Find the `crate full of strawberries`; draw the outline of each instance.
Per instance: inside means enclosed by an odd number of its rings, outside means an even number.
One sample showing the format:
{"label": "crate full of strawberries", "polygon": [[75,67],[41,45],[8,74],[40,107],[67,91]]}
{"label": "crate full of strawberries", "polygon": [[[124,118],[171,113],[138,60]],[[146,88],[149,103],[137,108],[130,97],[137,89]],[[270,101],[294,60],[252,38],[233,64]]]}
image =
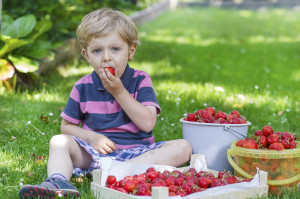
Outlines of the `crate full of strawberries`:
{"label": "crate full of strawberries", "polygon": [[239,198],[239,199],[267,195],[268,187],[266,183],[267,179],[267,173],[263,171],[258,172],[253,179],[246,179],[234,176],[229,172],[224,171],[220,172],[206,168],[204,156],[199,154],[193,154],[191,157],[191,164],[187,167],[173,167],[165,165],[155,165],[114,161],[110,164],[105,163],[102,170],[98,169],[93,171],[93,182],[91,182],[91,189],[97,198],[117,198],[136,199],[145,197],[155,199],[166,199],[170,197],[197,198],[217,199],[226,197],[234,199]]}
{"label": "crate full of strawberries", "polygon": [[239,180],[229,172],[219,172],[217,176],[212,173],[205,171],[196,172],[195,168],[190,168],[186,171],[182,172],[177,170],[171,171],[166,170],[162,173],[158,171],[153,167],[149,167],[145,172],[138,175],[128,176],[124,177],[123,179],[117,180],[114,175],[109,175],[106,180],[106,184],[105,186],[111,189],[119,191],[127,194],[143,196],[151,196],[151,187],[168,187],[169,192],[169,196],[179,196],[183,197],[193,193],[200,192],[204,191],[211,188],[216,187],[237,183],[244,181],[251,181],[249,180]]}

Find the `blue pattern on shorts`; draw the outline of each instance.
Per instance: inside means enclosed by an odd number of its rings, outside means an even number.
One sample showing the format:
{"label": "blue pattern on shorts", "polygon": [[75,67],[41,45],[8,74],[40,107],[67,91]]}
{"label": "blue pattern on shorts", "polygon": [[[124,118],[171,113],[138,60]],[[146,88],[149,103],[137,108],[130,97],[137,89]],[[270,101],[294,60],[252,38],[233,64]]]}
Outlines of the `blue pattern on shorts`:
{"label": "blue pattern on shorts", "polygon": [[93,161],[89,169],[87,170],[75,167],[74,166],[73,173],[74,174],[78,176],[81,176],[91,172],[96,169],[100,169],[100,158],[105,157],[112,157],[112,159],[119,161],[124,161],[129,160],[138,156],[148,151],[159,148],[161,146],[166,142],[164,141],[163,141],[147,145],[143,145],[127,149],[126,149],[115,151],[107,155],[104,155],[100,153],[85,141],[77,137],[73,136],[73,138],[77,141],[79,145],[85,149],[92,157]]}

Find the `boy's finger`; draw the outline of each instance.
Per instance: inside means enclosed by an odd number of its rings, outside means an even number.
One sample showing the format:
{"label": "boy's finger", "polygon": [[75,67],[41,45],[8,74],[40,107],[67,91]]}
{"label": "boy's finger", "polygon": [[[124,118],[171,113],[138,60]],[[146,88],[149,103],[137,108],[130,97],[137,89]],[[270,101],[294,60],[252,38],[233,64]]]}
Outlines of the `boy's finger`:
{"label": "boy's finger", "polygon": [[111,142],[111,144],[110,142],[108,146],[114,151],[117,151],[118,150],[114,142]]}
{"label": "boy's finger", "polygon": [[118,69],[117,67],[115,70],[115,77],[118,78],[119,78]]}
{"label": "boy's finger", "polygon": [[102,155],[107,155],[107,152],[101,148],[99,151],[99,153],[104,154]]}

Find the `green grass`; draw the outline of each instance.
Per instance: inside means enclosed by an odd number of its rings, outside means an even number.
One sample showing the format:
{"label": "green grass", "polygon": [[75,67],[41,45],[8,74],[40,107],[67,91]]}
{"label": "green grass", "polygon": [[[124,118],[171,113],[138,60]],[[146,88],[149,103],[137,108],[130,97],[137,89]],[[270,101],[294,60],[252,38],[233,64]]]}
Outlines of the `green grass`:
{"label": "green grass", "polygon": [[[139,27],[141,43],[131,64],[134,68],[144,70],[150,74],[153,82],[162,111],[158,118],[154,133],[157,141],[182,138],[182,128],[179,120],[187,113],[210,106],[225,112],[230,112],[235,109],[247,118],[252,124],[249,128],[249,135],[266,125],[270,125],[277,131],[289,131],[295,133],[300,137],[299,113],[300,95],[300,26],[298,22],[300,18],[300,13],[296,11],[278,9],[263,11],[236,10],[211,8],[199,9],[185,8],[167,12],[150,23]],[[21,183],[26,184],[33,184],[40,183],[46,176],[48,153],[48,142],[53,135],[60,133],[60,114],[67,101],[70,92],[74,83],[81,77],[91,71],[90,67],[84,62],[66,70],[60,74],[42,78],[37,86],[31,89],[11,95],[2,93],[0,97],[0,193],[2,198],[16,198]],[[89,179],[85,177],[83,183],[75,183],[85,198],[92,198],[89,188]],[[295,191],[287,191],[281,196],[272,196],[269,198],[300,198],[300,194]],[[43,114],[49,121],[41,120]],[[33,125],[46,135],[43,135],[31,125]],[[33,124],[28,126],[28,120]]]}

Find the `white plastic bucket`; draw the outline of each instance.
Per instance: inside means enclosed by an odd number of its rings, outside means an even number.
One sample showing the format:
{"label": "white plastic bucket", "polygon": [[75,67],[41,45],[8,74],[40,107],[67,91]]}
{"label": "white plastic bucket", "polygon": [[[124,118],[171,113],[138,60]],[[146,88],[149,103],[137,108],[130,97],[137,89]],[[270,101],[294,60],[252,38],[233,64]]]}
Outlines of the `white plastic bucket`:
{"label": "white plastic bucket", "polygon": [[233,171],[233,169],[228,161],[227,156],[227,151],[230,147],[233,142],[237,140],[246,138],[248,131],[248,126],[252,124],[249,121],[245,124],[223,124],[207,123],[191,122],[180,119],[180,122],[182,122],[183,132],[183,138],[190,142],[193,150],[193,154],[203,154],[205,155],[208,168],[219,171]]}

